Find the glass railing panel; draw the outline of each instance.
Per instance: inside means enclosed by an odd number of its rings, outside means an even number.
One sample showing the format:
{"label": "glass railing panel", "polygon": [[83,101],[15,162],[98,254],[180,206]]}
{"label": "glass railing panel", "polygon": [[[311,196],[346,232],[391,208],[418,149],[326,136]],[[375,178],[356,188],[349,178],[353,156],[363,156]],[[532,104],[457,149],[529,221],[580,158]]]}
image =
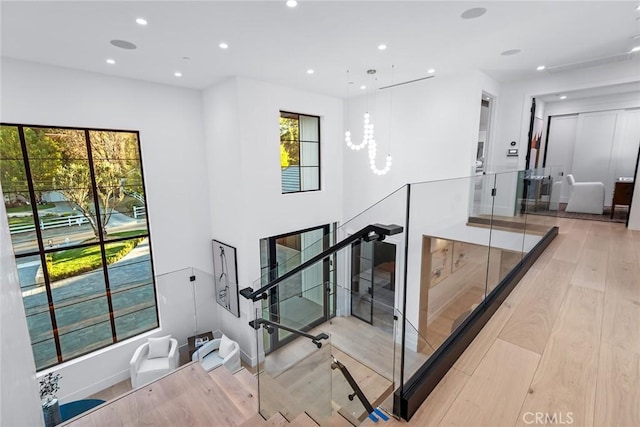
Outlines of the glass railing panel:
{"label": "glass railing panel", "polygon": [[[308,268],[284,280],[277,286],[269,291],[269,297],[261,301],[262,307],[262,317],[269,320],[300,330],[308,330],[312,327],[325,321],[327,315],[326,311],[328,308],[325,302],[327,287],[323,279],[323,270],[328,268],[328,261],[321,260]],[[294,338],[287,330],[280,330],[264,341],[264,349],[268,353],[286,344],[288,340]]]}
{"label": "glass railing panel", "polygon": [[404,328],[405,337],[404,344],[404,362],[400,367],[403,371],[403,379],[404,383],[415,374],[420,367],[423,366],[436,350],[427,340],[426,337],[420,334],[417,327],[407,320],[402,314],[398,312],[398,324]]}
{"label": "glass railing panel", "polygon": [[547,233],[550,229],[558,224],[558,215],[564,208],[562,194],[565,183],[563,168],[559,166],[548,166],[550,167],[540,168],[525,171],[524,176],[530,180],[530,185],[531,189],[528,203],[520,203],[527,208],[523,210],[522,214],[526,216],[525,227],[525,244],[523,247],[523,254],[528,253],[538,240],[535,236],[541,236]]}
{"label": "glass railing panel", "polygon": [[[225,309],[216,303],[213,275],[195,268],[189,267],[183,269],[161,274],[156,276],[156,284],[159,296],[157,302],[160,315],[160,321],[163,331],[177,338],[180,346],[187,344],[187,338],[203,332],[216,331],[219,324],[217,317],[219,310]],[[212,309],[215,305],[217,309]]]}
{"label": "glass railing panel", "polygon": [[[292,421],[305,411],[317,424],[322,425],[332,415],[331,392],[332,383],[331,362],[332,347],[330,339],[322,339],[320,348],[307,337],[295,336],[287,345],[263,356],[258,367],[258,386],[259,408],[260,413],[266,420],[278,413],[282,414],[288,421]],[[268,329],[262,326],[256,331],[257,337],[257,342],[269,340],[264,335],[276,334],[279,328],[271,325]],[[263,311],[259,308],[256,312],[256,319],[260,319]],[[291,324],[296,322],[283,318],[282,321]]]}
{"label": "glass railing panel", "polygon": [[[393,295],[384,295],[385,288],[389,292],[389,274],[381,276],[375,276],[369,298],[365,298],[355,290],[340,286],[336,288],[338,306],[342,308],[326,328],[332,333],[333,355],[349,369],[354,379],[361,387],[367,399],[375,409],[378,405],[391,413],[393,409],[392,393],[399,386],[399,372],[401,348],[399,339],[401,330],[396,320],[397,316],[393,304]],[[352,421],[356,420],[361,421],[366,417],[365,408],[356,396],[352,401],[347,398],[354,393],[339,370],[334,370],[334,385],[333,398],[335,405],[343,410],[343,415]]]}
{"label": "glass railing panel", "polygon": [[[526,208],[526,200],[520,197],[516,197],[518,189],[529,184],[529,180],[521,181],[523,175],[516,171],[496,174],[494,183],[495,193],[491,231],[491,238],[488,263],[487,284],[487,294],[494,290],[512,269],[521,261],[523,254],[525,230],[526,226],[526,210],[522,211],[522,207]],[[525,192],[528,187],[524,187]]]}
{"label": "glass railing panel", "polygon": [[404,314],[404,325],[414,325],[405,329],[403,382],[407,380],[419,365],[419,361],[427,358],[443,344],[485,298],[493,215],[493,190],[496,176],[489,174],[463,178],[416,184],[411,184],[411,207],[410,211],[406,309],[400,307]]}

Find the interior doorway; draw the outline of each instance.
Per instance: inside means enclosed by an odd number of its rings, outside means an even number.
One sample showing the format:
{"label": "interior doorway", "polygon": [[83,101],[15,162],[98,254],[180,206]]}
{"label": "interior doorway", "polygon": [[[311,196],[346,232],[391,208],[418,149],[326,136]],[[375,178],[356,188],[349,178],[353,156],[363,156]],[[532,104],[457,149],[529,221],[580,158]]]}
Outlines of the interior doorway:
{"label": "interior doorway", "polygon": [[476,158],[474,163],[472,172],[476,177],[473,181],[472,195],[473,195],[470,212],[470,216],[475,216],[488,213],[488,209],[485,203],[487,196],[483,176],[487,169],[487,160],[489,152],[489,142],[495,97],[483,91],[481,101],[480,118],[476,151]]}
{"label": "interior doorway", "polygon": [[[631,185],[631,195],[636,171],[636,161],[640,147],[640,108],[629,109],[607,110],[572,114],[549,116],[545,157],[545,166],[561,184],[556,187],[561,211],[564,204],[568,201],[570,188],[565,178],[567,174],[572,174],[577,182],[600,182],[604,185],[605,193],[604,204],[605,216],[609,215],[613,219],[612,205],[615,197],[617,204],[628,205],[622,209],[628,211],[630,204],[630,197],[621,199],[620,185]],[[615,217],[622,222],[626,220],[625,215]]]}
{"label": "interior doorway", "polygon": [[377,241],[359,241],[352,244],[351,280],[351,315],[389,333],[393,333],[394,317],[394,309],[396,282],[395,276],[396,260],[396,245],[389,243]]}

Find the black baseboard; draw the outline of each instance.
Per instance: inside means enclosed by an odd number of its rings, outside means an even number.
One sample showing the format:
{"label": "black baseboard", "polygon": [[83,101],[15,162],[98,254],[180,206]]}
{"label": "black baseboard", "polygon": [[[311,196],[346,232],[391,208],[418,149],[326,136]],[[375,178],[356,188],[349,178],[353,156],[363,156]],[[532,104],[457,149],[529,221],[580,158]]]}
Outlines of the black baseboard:
{"label": "black baseboard", "polygon": [[533,264],[557,235],[559,231],[558,227],[552,227],[536,245],[516,266],[465,320],[412,377],[408,380],[403,388],[396,391],[394,409],[394,414],[408,421],[414,414],[468,346],[473,340]]}

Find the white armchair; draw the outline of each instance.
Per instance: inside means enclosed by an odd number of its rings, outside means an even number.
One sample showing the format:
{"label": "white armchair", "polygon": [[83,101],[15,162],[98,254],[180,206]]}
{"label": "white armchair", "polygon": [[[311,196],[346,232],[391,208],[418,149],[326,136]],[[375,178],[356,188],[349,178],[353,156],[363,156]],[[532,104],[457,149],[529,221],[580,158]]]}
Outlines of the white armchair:
{"label": "white armchair", "polygon": [[202,366],[207,372],[223,364],[229,371],[234,372],[240,368],[240,349],[238,343],[223,335],[221,339],[215,339],[205,344],[193,353],[192,357],[192,361],[199,361]]}
{"label": "white armchair", "polygon": [[568,173],[567,180],[569,187],[569,197],[567,207],[564,211],[569,212],[599,214],[603,214],[604,207],[605,191],[603,182],[576,182],[574,176]]}
{"label": "white armchair", "polygon": [[149,338],[148,342],[137,348],[130,361],[130,371],[132,387],[136,388],[141,385],[148,383],[157,379],[176,369],[179,363],[178,343],[176,339],[167,336],[159,338]]}

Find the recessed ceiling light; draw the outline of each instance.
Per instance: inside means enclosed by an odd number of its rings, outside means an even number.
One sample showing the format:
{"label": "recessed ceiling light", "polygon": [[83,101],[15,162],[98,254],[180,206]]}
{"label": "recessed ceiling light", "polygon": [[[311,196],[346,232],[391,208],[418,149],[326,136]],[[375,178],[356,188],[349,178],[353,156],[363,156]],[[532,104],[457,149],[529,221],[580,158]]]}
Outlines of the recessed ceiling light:
{"label": "recessed ceiling light", "polygon": [[307,74],[314,74],[315,71],[313,69],[309,69],[305,72],[307,72]]}
{"label": "recessed ceiling light", "polygon": [[138,47],[134,44],[130,42],[123,40],[122,40],[115,39],[110,41],[111,44],[116,47],[129,50],[133,50],[137,48]]}
{"label": "recessed ceiling light", "polygon": [[182,77],[182,73],[180,72],[175,72],[174,75],[176,77]]}
{"label": "recessed ceiling light", "polygon": [[297,2],[296,0],[288,0],[286,3],[287,6],[291,8],[292,8],[296,7],[298,3]]}
{"label": "recessed ceiling light", "polygon": [[366,86],[365,85],[361,85],[360,88],[361,90],[365,90],[366,88]]}
{"label": "recessed ceiling light", "polygon": [[380,44],[379,46],[378,44],[378,49],[381,50],[385,50],[387,49],[387,45],[385,44]]}
{"label": "recessed ceiling light", "polygon": [[537,71],[541,71],[546,69],[546,66],[542,65],[540,67],[539,65],[536,69]]}
{"label": "recessed ceiling light", "polygon": [[521,52],[521,50],[519,49],[512,49],[501,52],[502,57],[503,56],[509,56],[517,54]]}
{"label": "recessed ceiling light", "polygon": [[426,71],[430,74],[436,73],[435,72],[436,70],[434,69],[429,69]]}
{"label": "recessed ceiling light", "polygon": [[106,62],[111,65],[115,64],[115,60],[113,59],[107,59]]}
{"label": "recessed ceiling light", "polygon": [[567,96],[565,95],[563,95],[559,97],[562,101],[563,100],[567,98]]}
{"label": "recessed ceiling light", "polygon": [[136,23],[142,26],[146,26],[148,23],[146,19],[142,18],[137,18],[136,21]]}
{"label": "recessed ceiling light", "polygon": [[221,42],[220,44],[219,42],[219,47],[222,49],[227,49],[229,47],[227,43],[225,42]]}
{"label": "recessed ceiling light", "polygon": [[637,46],[633,48],[632,47],[631,52],[635,52],[640,51],[640,46]]}
{"label": "recessed ceiling light", "polygon": [[633,36],[632,35],[631,39],[634,40],[640,39],[640,34],[637,34]]}
{"label": "recessed ceiling light", "polygon": [[487,12],[487,9],[483,8],[474,8],[464,11],[460,16],[464,19],[474,19],[479,17],[483,15]]}
{"label": "recessed ceiling light", "polygon": [[639,4],[636,8],[636,10],[640,11],[640,6]]}

